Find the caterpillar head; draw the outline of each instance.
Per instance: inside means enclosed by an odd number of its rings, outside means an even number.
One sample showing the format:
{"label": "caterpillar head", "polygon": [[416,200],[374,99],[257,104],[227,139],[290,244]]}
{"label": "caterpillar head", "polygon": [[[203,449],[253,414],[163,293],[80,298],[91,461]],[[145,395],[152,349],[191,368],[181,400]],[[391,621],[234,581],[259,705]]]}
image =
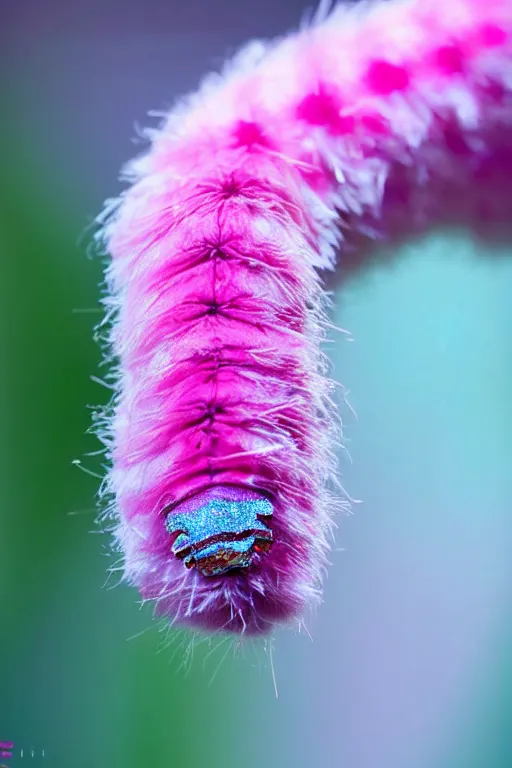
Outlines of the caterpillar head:
{"label": "caterpillar head", "polygon": [[184,561],[185,566],[189,568],[196,567],[203,576],[215,576],[220,575],[234,568],[245,568],[251,565],[255,553],[268,551],[272,544],[272,532],[267,524],[274,508],[269,500],[253,492],[245,492],[238,489],[222,489],[223,493],[217,489],[191,497],[183,506],[169,512],[166,519],[166,529],[174,538],[171,548],[175,556]]}

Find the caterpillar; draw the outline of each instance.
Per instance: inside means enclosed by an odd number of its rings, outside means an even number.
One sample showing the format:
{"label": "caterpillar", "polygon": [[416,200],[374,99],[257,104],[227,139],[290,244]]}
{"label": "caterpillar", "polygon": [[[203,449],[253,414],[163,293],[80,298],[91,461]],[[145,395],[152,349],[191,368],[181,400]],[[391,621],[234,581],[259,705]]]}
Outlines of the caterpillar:
{"label": "caterpillar", "polygon": [[[343,438],[323,343],[328,325],[328,300],[321,275],[361,241],[386,237],[398,227],[415,228],[441,215],[448,200],[465,202],[469,219],[488,215],[493,184],[510,160],[512,117],[512,6],[509,0],[396,0],[330,8],[324,3],[302,29],[273,43],[251,42],[218,75],[207,77],[198,92],[181,100],[155,129],[147,129],[148,149],[125,167],[123,178],[129,185],[117,200],[108,200],[99,219],[98,237],[110,259],[106,271],[107,343],[117,385],[110,411],[98,419],[97,432],[107,447],[111,467],[99,493],[113,522],[114,546],[123,554],[124,578],[170,622],[212,632],[254,635],[270,633],[277,624],[301,621],[307,609],[319,603],[333,517],[349,505],[338,478],[336,450]],[[487,181],[489,197],[474,206],[468,190]]]}

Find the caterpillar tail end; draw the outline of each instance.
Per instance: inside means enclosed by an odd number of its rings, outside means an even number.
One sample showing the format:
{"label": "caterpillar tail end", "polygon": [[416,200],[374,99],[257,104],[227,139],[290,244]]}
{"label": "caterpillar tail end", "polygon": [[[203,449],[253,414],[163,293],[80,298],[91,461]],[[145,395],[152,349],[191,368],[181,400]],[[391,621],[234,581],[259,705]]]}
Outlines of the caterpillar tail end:
{"label": "caterpillar tail end", "polygon": [[176,557],[184,562],[186,568],[196,568],[204,577],[219,576],[234,569],[249,568],[257,554],[268,552],[272,545],[273,538],[270,522],[273,511],[272,503],[260,493],[234,486],[216,486],[195,494],[172,508],[166,514],[166,528],[172,538],[171,550]]}

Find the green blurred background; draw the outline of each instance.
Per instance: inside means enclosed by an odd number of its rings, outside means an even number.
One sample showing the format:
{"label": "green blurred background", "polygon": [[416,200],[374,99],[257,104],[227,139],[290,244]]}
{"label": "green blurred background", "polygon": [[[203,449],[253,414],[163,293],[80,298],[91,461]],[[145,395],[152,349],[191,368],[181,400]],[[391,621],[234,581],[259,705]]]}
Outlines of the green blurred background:
{"label": "green blurred background", "polygon": [[[288,631],[277,632],[273,651],[279,697],[275,696],[268,651],[257,645],[238,649],[201,642],[190,656],[188,637],[153,623],[150,610],[139,610],[136,592],[125,587],[105,588],[109,541],[94,526],[94,496],[99,482],[71,464],[99,446],[88,432],[92,407],[106,400],[109,393],[89,378],[99,374],[100,353],[91,336],[97,319],[101,263],[86,256],[90,225],[104,198],[120,190],[115,181],[120,164],[138,150],[130,143],[135,119],[145,123],[145,111],[169,103],[249,36],[279,34],[297,22],[305,3],[291,0],[275,8],[271,0],[243,7],[231,1],[175,3],[39,3],[27,1],[2,7],[0,219],[1,394],[0,471],[0,738],[16,742],[11,766],[45,765],[49,768],[139,766],[233,767],[329,765],[347,768],[507,768],[512,765],[511,569],[512,435],[512,247],[477,244],[466,231],[434,232],[392,254],[385,249],[338,292],[335,322],[353,332],[352,344],[339,336],[329,348],[337,377],[349,390],[357,421],[345,405],[342,410],[352,463],[341,457],[345,485],[352,495],[365,501],[340,523],[323,605],[308,626],[314,639]],[[83,464],[98,472],[101,459],[90,457]]]}

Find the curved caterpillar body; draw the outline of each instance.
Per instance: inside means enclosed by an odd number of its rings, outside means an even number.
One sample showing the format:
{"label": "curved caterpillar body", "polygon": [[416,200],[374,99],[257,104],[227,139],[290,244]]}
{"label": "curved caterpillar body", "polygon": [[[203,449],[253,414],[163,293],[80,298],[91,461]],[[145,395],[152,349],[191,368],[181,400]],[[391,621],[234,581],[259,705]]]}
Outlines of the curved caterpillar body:
{"label": "curved caterpillar body", "polygon": [[377,238],[406,216],[412,226],[436,215],[446,202],[446,189],[464,191],[470,179],[491,178],[511,148],[512,108],[512,4],[507,0],[418,0],[364,5],[319,14],[309,27],[274,44],[252,43],[219,75],[175,108],[157,131],[148,131],[150,150],[126,168],[131,187],[105,210],[102,235],[112,259],[108,269],[109,306],[116,311],[109,342],[120,363],[113,413],[101,435],[111,446],[112,467],[105,492],[113,496],[116,541],[124,557],[126,578],[170,620],[206,629],[252,634],[267,633],[277,623],[297,618],[321,596],[320,577],[326,563],[327,535],[334,510],[347,503],[336,489],[335,447],[340,431],[321,343],[324,334],[326,301],[317,269],[333,269],[337,246],[348,247],[355,233]]}

